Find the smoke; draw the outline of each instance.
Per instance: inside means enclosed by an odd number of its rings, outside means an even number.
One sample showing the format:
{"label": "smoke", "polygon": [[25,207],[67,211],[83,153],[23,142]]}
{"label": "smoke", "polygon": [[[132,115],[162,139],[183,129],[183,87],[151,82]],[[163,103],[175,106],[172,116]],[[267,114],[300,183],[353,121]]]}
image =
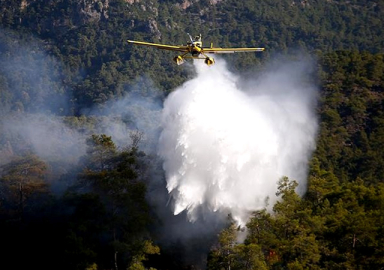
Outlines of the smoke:
{"label": "smoke", "polygon": [[[2,100],[9,104],[0,104],[6,108],[0,108],[0,114],[8,113],[10,109],[20,111],[31,113],[41,113],[61,115],[68,113],[71,96],[68,89],[61,83],[62,77],[60,72],[63,68],[62,64],[46,52],[42,41],[30,36],[20,34],[20,33],[0,28],[0,78],[4,79],[2,87],[4,92]],[[13,108],[7,108],[12,102]]]}
{"label": "smoke", "polygon": [[164,98],[164,94],[154,86],[152,80],[144,76],[137,79],[129,85],[126,86],[126,92],[123,98],[107,102],[106,106],[99,113],[93,112],[102,116],[106,116],[104,124],[104,128],[103,132],[107,134],[112,134],[115,142],[119,146],[123,147],[133,143],[129,135],[133,133],[140,134],[139,149],[149,154],[155,154],[157,146],[158,139],[160,132],[160,120],[162,107]]}
{"label": "smoke", "polygon": [[26,115],[10,116],[3,120],[3,124],[11,138],[19,138],[25,142],[25,147],[30,147],[33,153],[34,153],[44,160],[48,160],[51,162],[55,162],[76,163],[81,156],[85,154],[85,138],[79,133],[66,126],[60,119],[50,115],[40,114],[24,114]]}
{"label": "smoke", "polygon": [[277,181],[284,175],[299,182],[299,191],[303,192],[306,188],[307,164],[314,147],[317,128],[317,121],[314,111],[316,96],[315,87],[309,83],[311,63],[307,61],[273,64],[256,79],[241,81],[239,77],[230,72],[223,61],[218,60],[214,67],[208,67],[200,63],[195,64],[197,77],[185,83],[168,96],[165,101],[162,116],[162,131],[159,141],[159,154],[163,160],[163,166],[166,176],[166,188],[174,202],[174,216],[185,212],[191,222],[211,213],[230,214],[239,225],[244,226],[252,211],[266,207],[266,200],[272,205],[276,200]]}
{"label": "smoke", "polygon": [[[36,155],[49,165],[50,173],[49,180],[52,190],[56,193],[62,193],[76,178],[79,167],[80,158],[86,154],[86,139],[93,134],[104,134],[111,136],[118,148],[123,149],[132,144],[132,133],[141,138],[139,149],[154,153],[157,142],[159,131],[159,119],[162,106],[162,95],[153,85],[150,80],[144,77],[138,79],[129,86],[124,86],[125,96],[121,99],[107,102],[103,109],[91,109],[84,113],[84,117],[73,117],[71,105],[72,89],[65,85],[63,65],[45,50],[45,43],[26,34],[22,40],[19,34],[10,30],[0,29],[0,83],[3,88],[0,91],[1,98],[0,103],[0,166],[12,161],[14,157],[28,153],[32,153]],[[23,39],[28,39],[28,43]]]}

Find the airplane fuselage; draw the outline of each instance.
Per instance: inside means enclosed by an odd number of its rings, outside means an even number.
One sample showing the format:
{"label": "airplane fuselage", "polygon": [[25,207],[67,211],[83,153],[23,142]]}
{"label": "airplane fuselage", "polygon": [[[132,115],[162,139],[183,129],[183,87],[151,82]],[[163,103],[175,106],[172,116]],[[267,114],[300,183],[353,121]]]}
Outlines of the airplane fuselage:
{"label": "airplane fuselage", "polygon": [[202,50],[202,42],[196,42],[192,43],[189,43],[188,46],[188,51],[190,52],[193,57],[197,57],[201,54]]}
{"label": "airplane fuselage", "polygon": [[195,57],[196,55],[196,57],[200,55],[202,50],[201,48],[197,46],[193,46],[191,49],[191,51],[190,51],[192,55],[193,56]]}

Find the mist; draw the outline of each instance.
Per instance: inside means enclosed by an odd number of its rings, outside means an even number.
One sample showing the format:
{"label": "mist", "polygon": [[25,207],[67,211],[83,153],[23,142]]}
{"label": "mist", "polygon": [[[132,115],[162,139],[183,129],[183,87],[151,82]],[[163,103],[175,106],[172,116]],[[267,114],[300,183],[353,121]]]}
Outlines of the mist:
{"label": "mist", "polygon": [[169,95],[165,101],[162,116],[162,132],[159,139],[159,154],[162,159],[166,180],[166,188],[173,202],[172,209],[174,215],[185,214],[190,222],[195,222],[213,215],[225,216],[230,214],[239,226],[245,226],[252,211],[268,207],[276,202],[277,181],[284,175],[299,183],[298,192],[302,193],[306,190],[308,161],[315,147],[315,140],[317,129],[317,119],[315,114],[316,96],[316,88],[311,81],[310,74],[313,64],[309,59],[293,62],[281,62],[268,66],[265,71],[255,75],[252,79],[244,81],[241,77],[230,72],[223,60],[217,59],[214,67],[208,67],[199,62],[194,64],[197,72],[196,78],[186,82]]}

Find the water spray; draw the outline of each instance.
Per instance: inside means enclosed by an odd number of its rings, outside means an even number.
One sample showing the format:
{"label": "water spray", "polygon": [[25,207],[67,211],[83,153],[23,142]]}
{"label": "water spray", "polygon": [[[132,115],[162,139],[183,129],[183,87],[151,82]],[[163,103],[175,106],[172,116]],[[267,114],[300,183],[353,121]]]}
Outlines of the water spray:
{"label": "water spray", "polygon": [[314,87],[300,85],[300,70],[296,75],[282,67],[266,74],[263,79],[244,84],[246,89],[239,88],[239,78],[230,72],[223,61],[218,61],[214,69],[195,62],[197,77],[187,82],[171,93],[165,101],[162,116],[162,131],[159,142],[159,154],[163,160],[163,167],[166,173],[167,189],[174,202],[174,214],[178,215],[185,210],[191,222],[198,220],[201,208],[206,212],[217,212],[230,213],[239,226],[244,226],[252,211],[266,207],[266,200],[273,204],[276,200],[277,181],[284,175],[297,180],[302,187],[306,185],[307,162],[314,147],[317,124],[313,109]]}

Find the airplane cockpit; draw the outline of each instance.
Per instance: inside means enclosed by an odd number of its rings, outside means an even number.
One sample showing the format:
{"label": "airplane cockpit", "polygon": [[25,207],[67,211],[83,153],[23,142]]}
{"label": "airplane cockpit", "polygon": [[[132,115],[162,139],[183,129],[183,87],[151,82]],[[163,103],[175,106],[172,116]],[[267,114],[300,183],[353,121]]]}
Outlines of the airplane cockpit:
{"label": "airplane cockpit", "polygon": [[195,45],[201,48],[202,46],[202,39],[201,34],[197,36],[195,36],[194,44],[197,44]]}

